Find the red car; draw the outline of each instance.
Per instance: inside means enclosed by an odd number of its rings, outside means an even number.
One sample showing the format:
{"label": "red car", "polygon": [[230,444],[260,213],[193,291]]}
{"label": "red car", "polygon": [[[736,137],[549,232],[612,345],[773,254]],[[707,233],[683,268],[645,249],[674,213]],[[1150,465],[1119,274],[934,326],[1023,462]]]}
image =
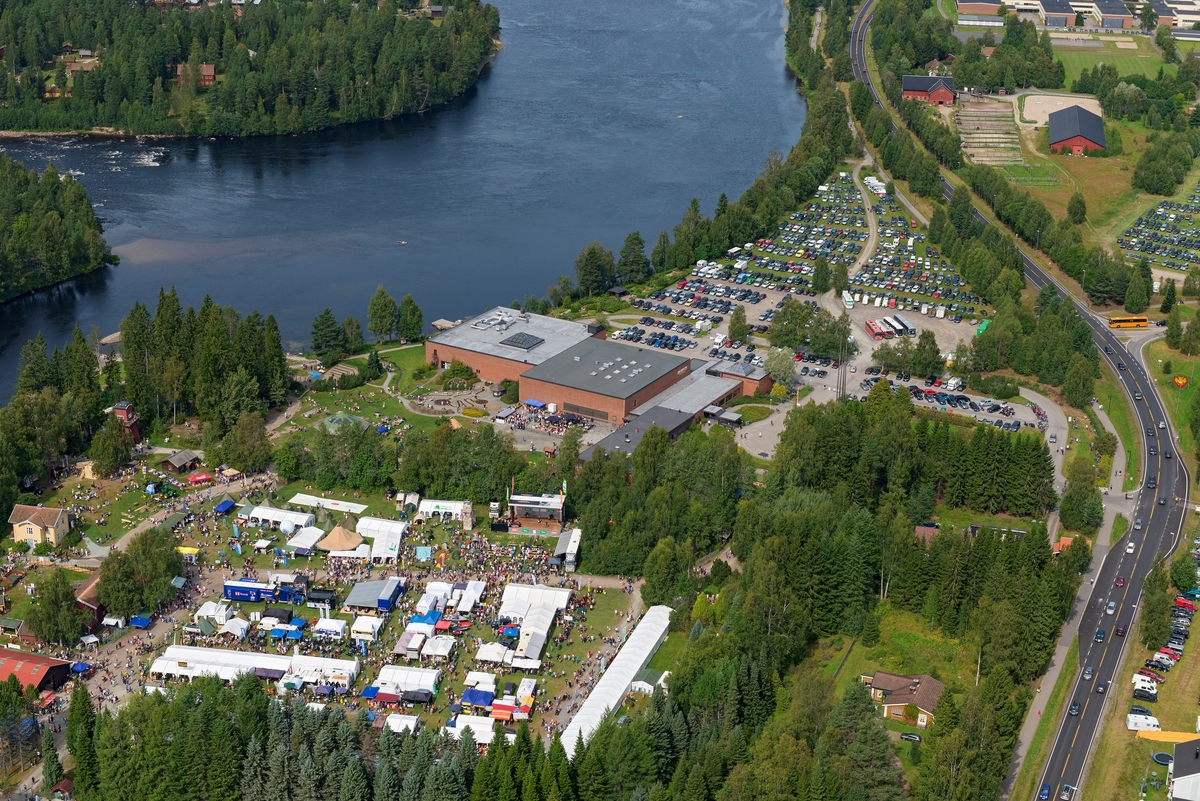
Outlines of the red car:
{"label": "red car", "polygon": [[1160,684],[1165,682],[1165,677],[1161,674],[1148,668],[1142,668],[1137,671],[1137,675],[1143,676],[1147,677]]}
{"label": "red car", "polygon": [[1119,588],[1124,587],[1125,583],[1125,578],[1118,575],[1115,580],[1115,586]]}

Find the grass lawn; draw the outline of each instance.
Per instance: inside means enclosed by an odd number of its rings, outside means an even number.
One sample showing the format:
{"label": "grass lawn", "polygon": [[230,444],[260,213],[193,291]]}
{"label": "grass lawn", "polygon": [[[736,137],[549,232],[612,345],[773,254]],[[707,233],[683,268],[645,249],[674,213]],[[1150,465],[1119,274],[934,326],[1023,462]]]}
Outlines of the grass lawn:
{"label": "grass lawn", "polygon": [[[1196,475],[1195,440],[1187,422],[1187,415],[1197,391],[1197,367],[1200,363],[1200,357],[1189,357],[1169,349],[1164,340],[1159,339],[1149,344],[1144,350],[1149,373],[1154,379],[1179,438],[1173,449],[1177,458],[1184,459],[1192,475]],[[1183,389],[1179,389],[1173,382],[1173,375],[1189,376],[1189,384]],[[1172,375],[1164,375],[1161,369],[1161,361],[1169,359],[1172,363]]]}
{"label": "grass lawn", "polygon": [[[3,613],[4,617],[22,620],[27,619],[30,610],[34,604],[35,596],[27,594],[24,584],[32,583],[36,587],[46,580],[53,568],[42,566],[31,566],[21,584],[10,588],[5,595],[7,608]],[[90,576],[90,571],[69,569],[74,581],[80,584]]]}
{"label": "grass lawn", "polygon": [[1048,756],[1066,704],[1066,696],[1075,680],[1078,663],[1078,638],[1071,644],[1056,682],[1048,699],[1045,712],[1040,719],[1009,797],[1017,799],[1032,798],[1044,763]]}
{"label": "grass lawn", "polygon": [[1102,362],[1102,379],[1095,384],[1095,394],[1101,406],[1111,421],[1124,448],[1126,456],[1126,467],[1122,482],[1122,491],[1128,491],[1135,487],[1141,467],[1142,453],[1142,436],[1140,428],[1133,425],[1134,416],[1130,405],[1131,401],[1117,382],[1115,376],[1107,362]]}
{"label": "grass lawn", "polygon": [[775,410],[767,406],[755,405],[746,405],[738,407],[737,411],[742,417],[743,424],[751,424],[765,419],[771,415]]}
{"label": "grass lawn", "polygon": [[949,526],[961,531],[966,529],[970,524],[974,523],[1001,528],[1016,528],[1028,530],[1033,523],[1033,519],[1004,515],[994,515],[976,512],[965,508],[948,508],[943,505],[937,505],[934,509],[931,519],[945,527]]}
{"label": "grass lawn", "polygon": [[1164,65],[1161,57],[1150,43],[1148,37],[1138,36],[1122,36],[1121,42],[1134,42],[1139,46],[1135,49],[1116,48],[1117,42],[1103,42],[1103,47],[1070,47],[1060,40],[1054,42],[1055,59],[1063,62],[1066,74],[1065,85],[1068,89],[1081,73],[1103,63],[1116,67],[1120,75],[1142,74],[1153,79],[1161,68],[1173,75],[1178,69],[1173,65]]}
{"label": "grass lawn", "polygon": [[[148,476],[142,474],[142,466],[148,464],[157,465],[163,456],[154,454],[152,461],[138,460],[137,474],[121,480],[116,479],[98,480],[71,479],[58,491],[47,491],[40,500],[44,506],[73,508],[77,516],[77,532],[99,543],[109,543],[118,538],[143,519],[162,510],[165,502],[173,500],[162,495],[148,496],[143,491]],[[176,487],[177,494],[183,495],[187,490]]]}
{"label": "grass lawn", "polygon": [[657,671],[665,671],[674,670],[682,658],[688,644],[687,634],[682,632],[674,632],[669,635],[667,639],[660,647],[648,664],[649,669]]}
{"label": "grass lawn", "polygon": [[[862,675],[881,670],[900,674],[925,673],[943,681],[952,692],[961,692],[974,682],[976,649],[973,643],[949,639],[929,625],[917,614],[893,608],[887,601],[876,607],[880,618],[880,641],[873,647],[857,645],[851,650],[834,684],[834,694],[839,695]],[[839,637],[819,647],[819,654],[826,657],[825,674],[831,678],[842,660],[844,645],[836,648]]]}

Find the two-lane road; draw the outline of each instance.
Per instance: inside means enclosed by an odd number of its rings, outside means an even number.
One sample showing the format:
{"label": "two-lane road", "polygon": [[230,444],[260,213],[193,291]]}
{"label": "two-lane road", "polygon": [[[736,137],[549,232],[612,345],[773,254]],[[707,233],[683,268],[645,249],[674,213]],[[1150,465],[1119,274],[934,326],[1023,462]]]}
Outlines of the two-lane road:
{"label": "two-lane road", "polygon": [[[1106,699],[1125,707],[1131,698],[1131,688],[1113,685],[1127,637],[1114,637],[1114,628],[1120,624],[1131,630],[1143,582],[1158,553],[1168,554],[1177,546],[1189,489],[1188,473],[1177,456],[1166,458],[1165,452],[1176,452],[1175,437],[1155,385],[1141,362],[1140,353],[1131,353],[1104,319],[1084,309],[1082,313],[1093,330],[1094,340],[1114,370],[1133,405],[1137,423],[1145,431],[1146,467],[1129,532],[1112,531],[1112,543],[1100,567],[1091,571],[1089,600],[1078,622],[1080,665],[1068,701],[1080,701],[1079,715],[1065,715],[1038,784],[1047,783],[1055,796],[1066,786],[1078,787],[1099,730]],[[868,85],[877,106],[884,107],[866,71],[865,48],[873,0],[866,0],[853,19],[849,46],[855,76]],[[1068,292],[1050,278],[1022,249],[1025,277],[1036,290],[1052,283],[1060,297],[1069,298]],[[1091,681],[1082,681],[1082,667],[1092,666],[1096,674]],[[954,188],[943,178],[943,197],[949,201]],[[1124,586],[1115,587],[1117,576],[1125,577]],[[1103,642],[1096,642],[1098,629],[1104,629]],[[1112,615],[1106,609],[1110,600],[1116,605]],[[1101,683],[1107,688],[1104,694],[1095,691]],[[988,221],[976,210],[976,219]],[[1149,455],[1150,447],[1155,445],[1156,455]],[[1141,520],[1139,530],[1133,520]],[[1126,551],[1132,541],[1132,553]]]}

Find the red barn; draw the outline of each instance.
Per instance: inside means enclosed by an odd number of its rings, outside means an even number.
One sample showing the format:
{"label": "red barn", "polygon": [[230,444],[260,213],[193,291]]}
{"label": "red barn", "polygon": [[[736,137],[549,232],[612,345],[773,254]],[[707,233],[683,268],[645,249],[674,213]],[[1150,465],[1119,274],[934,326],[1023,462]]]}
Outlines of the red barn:
{"label": "red barn", "polygon": [[923,101],[931,105],[954,105],[956,98],[956,94],[952,77],[913,75],[904,75],[902,81],[902,91],[903,99]]}
{"label": "red barn", "polygon": [[1049,114],[1049,139],[1051,151],[1069,152],[1075,155],[1082,155],[1088,151],[1105,149],[1106,145],[1104,126],[1101,117],[1079,106],[1074,106]]}

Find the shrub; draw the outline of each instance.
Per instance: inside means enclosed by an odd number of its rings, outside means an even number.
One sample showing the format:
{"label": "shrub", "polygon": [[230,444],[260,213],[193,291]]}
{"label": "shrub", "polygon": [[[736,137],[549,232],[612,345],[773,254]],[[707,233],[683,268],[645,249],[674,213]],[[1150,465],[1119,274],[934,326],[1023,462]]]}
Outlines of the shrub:
{"label": "shrub", "polygon": [[364,385],[365,380],[361,373],[345,374],[337,378],[336,385],[337,389],[344,390],[354,389]]}

